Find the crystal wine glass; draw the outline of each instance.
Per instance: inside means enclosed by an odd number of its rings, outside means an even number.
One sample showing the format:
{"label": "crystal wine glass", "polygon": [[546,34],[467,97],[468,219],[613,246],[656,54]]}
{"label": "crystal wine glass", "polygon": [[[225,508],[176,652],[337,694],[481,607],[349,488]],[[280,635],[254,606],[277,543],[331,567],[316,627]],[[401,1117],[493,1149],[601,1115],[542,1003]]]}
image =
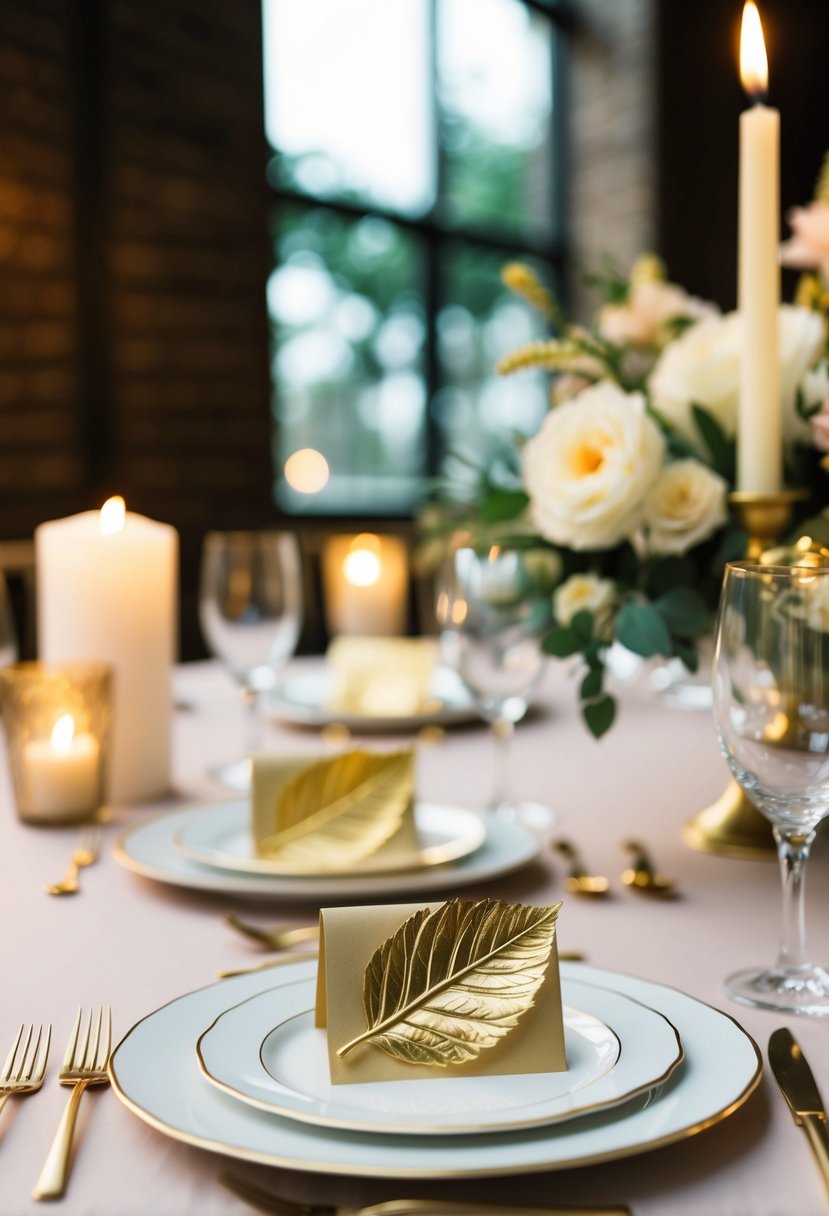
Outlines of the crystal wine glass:
{"label": "crystal wine glass", "polygon": [[764,970],[744,970],[727,978],[728,994],[741,1003],[792,1014],[829,1015],[829,973],[809,960],[805,937],[804,885],[807,861],[818,823],[829,814],[829,567],[767,566],[733,562],[726,567],[717,628],[713,689],[714,715],[719,743],[734,776],[772,825],[780,862],[783,890],[783,930],[777,962]]}
{"label": "crystal wine glass", "polygon": [[492,544],[483,548],[461,547],[452,554],[438,596],[438,616],[442,629],[442,649],[445,661],[454,666],[473,698],[477,711],[491,727],[495,745],[494,789],[491,810],[541,832],[546,830],[555,822],[551,811],[540,804],[516,800],[512,790],[510,742],[516,724],[525,716],[531,696],[546,665],[540,639],[551,623],[551,594],[545,583],[546,552],[504,544]]}
{"label": "crystal wine glass", "polygon": [[213,532],[205,537],[202,554],[199,607],[202,630],[209,649],[220,659],[240,684],[245,711],[247,746],[242,759],[213,768],[210,773],[232,789],[246,790],[250,783],[250,753],[261,749],[263,730],[263,695],[275,686],[278,674],[296,648],[302,617],[301,563],[297,539],[293,533],[273,531],[247,532]]}

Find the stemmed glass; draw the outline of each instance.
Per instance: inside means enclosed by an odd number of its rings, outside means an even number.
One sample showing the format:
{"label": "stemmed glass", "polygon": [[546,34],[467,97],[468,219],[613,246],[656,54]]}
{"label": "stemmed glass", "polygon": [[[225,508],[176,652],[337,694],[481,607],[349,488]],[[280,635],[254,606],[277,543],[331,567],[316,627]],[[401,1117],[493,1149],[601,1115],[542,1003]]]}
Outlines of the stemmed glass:
{"label": "stemmed glass", "polygon": [[783,891],[783,930],[777,962],[764,970],[743,970],[726,979],[727,992],[740,1003],[794,1014],[829,1015],[829,973],[811,962],[806,949],[804,887],[807,861],[818,823],[829,814],[829,567],[767,566],[733,562],[726,567],[717,628],[713,689],[714,715],[719,743],[735,778],[772,825],[780,863]]}
{"label": "stemmed glass", "polygon": [[232,789],[246,790],[250,783],[250,752],[261,750],[263,735],[263,696],[276,685],[278,674],[296,647],[302,619],[301,563],[298,543],[295,534],[275,531],[243,532],[213,532],[206,535],[202,552],[199,608],[201,627],[208,647],[225,665],[241,686],[247,741],[244,757],[210,770],[212,775]]}
{"label": "stemmed glass", "polygon": [[438,590],[438,619],[442,629],[442,652],[445,661],[455,668],[474,701],[476,710],[491,727],[495,744],[494,789],[491,807],[498,814],[539,831],[547,830],[555,822],[551,811],[540,804],[515,800],[512,788],[510,741],[516,724],[523,718],[546,663],[540,639],[551,623],[551,596],[543,577],[546,555],[534,550],[506,544],[492,544],[482,548],[464,547],[453,552]]}

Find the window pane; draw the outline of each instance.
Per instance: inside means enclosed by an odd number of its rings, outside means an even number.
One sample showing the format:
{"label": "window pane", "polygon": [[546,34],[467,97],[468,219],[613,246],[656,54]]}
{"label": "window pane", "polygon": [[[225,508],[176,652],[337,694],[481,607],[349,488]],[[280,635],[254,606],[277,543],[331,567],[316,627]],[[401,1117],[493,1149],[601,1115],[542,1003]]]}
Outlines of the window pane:
{"label": "window pane", "polygon": [[[316,513],[407,512],[417,499],[425,466],[425,391],[423,373],[425,327],[419,242],[389,222],[372,216],[354,222],[321,207],[310,208],[284,208],[277,231],[277,266],[268,283],[268,306],[274,334],[272,369],[277,442],[277,501],[288,510]],[[308,452],[321,454],[328,467],[327,481],[323,464]]]}
{"label": "window pane", "polygon": [[445,167],[445,214],[452,224],[491,227],[541,236],[551,235],[554,225],[552,145],[552,23],[515,0],[438,0],[438,77],[441,108],[441,144]]}
{"label": "window pane", "polygon": [[526,372],[508,377],[497,376],[493,370],[499,358],[514,347],[547,334],[544,320],[502,285],[499,272],[510,256],[453,244],[444,261],[446,303],[438,314],[438,351],[442,385],[433,402],[434,415],[443,435],[446,469],[457,474],[463,471],[453,460],[454,455],[478,466],[491,464],[505,450],[516,433],[528,435],[536,431],[548,407],[548,377],[539,372]]}
{"label": "window pane", "polygon": [[280,154],[270,171],[273,181],[321,198],[337,198],[418,215],[434,202],[435,181],[429,40],[429,4],[424,0],[263,0],[265,123],[268,142]]}

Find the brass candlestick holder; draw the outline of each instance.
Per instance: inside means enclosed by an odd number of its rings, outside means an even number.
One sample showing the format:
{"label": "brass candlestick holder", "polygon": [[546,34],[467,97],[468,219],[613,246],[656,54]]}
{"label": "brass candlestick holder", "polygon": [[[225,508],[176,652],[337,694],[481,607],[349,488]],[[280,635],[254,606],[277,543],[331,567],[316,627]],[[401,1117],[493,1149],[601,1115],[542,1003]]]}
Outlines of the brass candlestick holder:
{"label": "brass candlestick holder", "polygon": [[[778,856],[770,824],[734,779],[730,778],[722,795],[711,805],[692,818],[683,830],[683,839],[689,846],[702,851],[730,857],[772,859]],[[780,547],[781,540],[790,526],[795,505],[808,496],[802,490],[783,490],[776,493],[758,494],[737,491],[731,494],[729,499],[736,519],[749,536],[746,553],[748,560],[773,564],[791,564],[795,561],[800,562],[813,547],[808,539],[806,546]]]}

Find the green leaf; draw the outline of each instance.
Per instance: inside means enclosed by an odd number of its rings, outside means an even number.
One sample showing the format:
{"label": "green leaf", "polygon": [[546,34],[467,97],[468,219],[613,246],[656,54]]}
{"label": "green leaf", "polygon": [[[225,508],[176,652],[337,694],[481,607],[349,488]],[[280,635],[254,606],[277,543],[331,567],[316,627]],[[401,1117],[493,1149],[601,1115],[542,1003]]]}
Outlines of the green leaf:
{"label": "green leaf", "polygon": [[557,658],[566,658],[578,653],[582,650],[584,644],[581,638],[569,628],[556,628],[544,637],[542,645],[545,653]]}
{"label": "green leaf", "polygon": [[580,688],[580,697],[584,700],[588,700],[597,696],[601,693],[602,689],[604,671],[602,667],[597,667],[590,670],[584,678]]}
{"label": "green leaf", "polygon": [[569,628],[586,643],[592,639],[593,633],[594,618],[592,613],[586,609],[582,609],[574,614],[570,622]]}
{"label": "green leaf", "polygon": [[655,601],[654,606],[662,617],[674,638],[695,638],[707,632],[710,625],[709,611],[705,601],[699,592],[689,587],[675,587]]}
{"label": "green leaf", "polygon": [[682,557],[671,556],[654,560],[648,573],[645,589],[650,599],[655,599],[674,588],[684,586],[693,586],[699,582],[699,574],[695,562],[686,556]]}
{"label": "green leaf", "polygon": [[512,519],[525,510],[529,502],[529,497],[523,490],[494,489],[490,491],[488,495],[481,504],[481,518],[483,523],[490,524]]}
{"label": "green leaf", "polygon": [[698,430],[710,454],[714,468],[723,477],[730,482],[734,481],[736,458],[736,443],[726,435],[718,421],[710,411],[698,404],[692,404],[692,412]]}
{"label": "green leaf", "polygon": [[587,726],[596,739],[601,738],[611,727],[615,718],[616,710],[616,703],[613,697],[604,695],[586,703],[582,707],[582,715]]}
{"label": "green leaf", "polygon": [[659,655],[669,656],[672,652],[672,644],[668,627],[664,619],[654,606],[646,603],[628,602],[620,611],[615,628],[615,638],[631,651],[644,657]]}
{"label": "green leaf", "polygon": [[674,639],[674,650],[675,656],[681,660],[690,673],[694,674],[698,671],[699,665],[699,655],[693,645]]}

